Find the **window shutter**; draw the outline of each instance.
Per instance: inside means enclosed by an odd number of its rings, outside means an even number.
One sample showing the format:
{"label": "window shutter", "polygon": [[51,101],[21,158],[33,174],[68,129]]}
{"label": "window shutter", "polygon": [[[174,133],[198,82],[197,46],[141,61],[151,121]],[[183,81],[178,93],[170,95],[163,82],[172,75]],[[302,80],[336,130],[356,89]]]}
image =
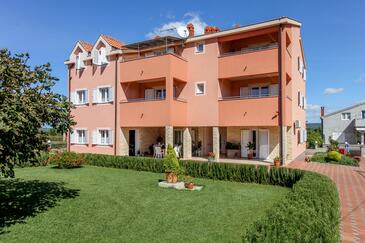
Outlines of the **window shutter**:
{"label": "window shutter", "polygon": [[303,76],[304,81],[306,81],[306,69],[304,69]]}
{"label": "window shutter", "polygon": [[85,135],[84,140],[84,144],[88,144],[88,131],[89,130],[85,129]]}
{"label": "window shutter", "polygon": [[92,132],[92,144],[98,144],[98,133],[97,129],[93,129]]}
{"label": "window shutter", "polygon": [[110,145],[114,144],[113,143],[113,130],[109,129],[108,132],[108,142],[106,142]]}
{"label": "window shutter", "polygon": [[249,92],[248,87],[240,87],[240,97],[247,98],[249,96]]}
{"label": "window shutter", "polygon": [[109,102],[113,101],[113,89],[114,88],[110,87],[108,89],[108,100]]}
{"label": "window shutter", "polygon": [[71,103],[76,104],[75,101],[75,97],[76,93],[75,92],[71,92],[70,95],[70,99]]}
{"label": "window shutter", "polygon": [[89,97],[88,90],[85,90],[85,103],[88,104],[89,102]]}
{"label": "window shutter", "polygon": [[106,55],[106,51],[105,47],[101,47],[103,48],[100,48],[100,61],[98,61],[102,64],[104,64],[108,63]]}
{"label": "window shutter", "polygon": [[95,89],[93,91],[93,103],[98,103],[99,102],[98,95],[98,91],[99,90]]}
{"label": "window shutter", "polygon": [[307,109],[307,101],[305,96],[303,96],[304,101],[303,106],[304,109]]}
{"label": "window shutter", "polygon": [[307,142],[307,132],[304,128],[304,142]]}
{"label": "window shutter", "polygon": [[299,55],[297,61],[298,66],[298,70],[300,73],[301,68],[301,64],[299,63],[301,63]]}
{"label": "window shutter", "polygon": [[94,50],[93,53],[93,60],[92,58],[93,64],[98,65],[100,65],[99,54],[98,50]]}
{"label": "window shutter", "polygon": [[270,85],[270,95],[274,96],[278,95],[278,84],[274,84]]}
{"label": "window shutter", "polygon": [[297,96],[298,102],[298,106],[301,106],[301,94],[299,90],[298,92],[298,98]]}
{"label": "window shutter", "polygon": [[80,55],[78,55],[80,54],[76,55],[76,70],[80,69],[81,68],[80,65],[81,61],[80,63],[81,58],[80,60]]}
{"label": "window shutter", "polygon": [[74,129],[70,134],[70,143],[73,144],[76,142],[76,134]]}

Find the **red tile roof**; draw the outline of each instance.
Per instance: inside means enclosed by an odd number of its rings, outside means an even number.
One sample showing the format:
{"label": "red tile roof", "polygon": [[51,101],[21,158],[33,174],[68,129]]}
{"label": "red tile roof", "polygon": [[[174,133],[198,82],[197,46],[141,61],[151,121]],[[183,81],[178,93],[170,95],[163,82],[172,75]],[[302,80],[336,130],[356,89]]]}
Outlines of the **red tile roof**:
{"label": "red tile roof", "polygon": [[91,51],[93,47],[93,45],[85,41],[81,40],[79,42],[82,47],[88,52],[92,52]]}
{"label": "red tile roof", "polygon": [[101,35],[102,38],[110,45],[115,48],[120,49],[125,45],[124,43],[112,37],[105,35]]}

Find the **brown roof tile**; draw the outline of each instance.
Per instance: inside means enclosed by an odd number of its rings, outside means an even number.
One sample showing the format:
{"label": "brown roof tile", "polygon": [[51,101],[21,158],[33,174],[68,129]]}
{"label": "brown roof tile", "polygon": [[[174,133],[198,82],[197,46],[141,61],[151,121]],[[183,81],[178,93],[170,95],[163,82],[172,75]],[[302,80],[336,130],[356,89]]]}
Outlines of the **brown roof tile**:
{"label": "brown roof tile", "polygon": [[79,42],[80,44],[86,51],[91,52],[91,51],[93,47],[93,45],[85,41],[81,40]]}
{"label": "brown roof tile", "polygon": [[120,49],[125,45],[124,43],[112,37],[105,35],[101,35],[104,40],[108,42],[108,44],[115,48]]}

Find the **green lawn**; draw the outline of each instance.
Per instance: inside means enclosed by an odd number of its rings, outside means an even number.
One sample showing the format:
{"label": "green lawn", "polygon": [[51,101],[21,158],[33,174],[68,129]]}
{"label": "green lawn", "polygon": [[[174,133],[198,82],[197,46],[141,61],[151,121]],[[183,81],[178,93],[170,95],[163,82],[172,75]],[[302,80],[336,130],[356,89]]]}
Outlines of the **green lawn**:
{"label": "green lawn", "polygon": [[274,186],[196,179],[197,183],[206,186],[201,192],[159,188],[157,184],[163,175],[153,173],[128,170],[87,166],[83,168],[67,170],[56,169],[49,167],[24,168],[16,170],[16,177],[24,180],[13,182],[4,179],[0,180],[0,242],[160,242],[238,242],[245,228],[255,221],[260,217],[277,202],[285,196],[289,189],[281,187]]}

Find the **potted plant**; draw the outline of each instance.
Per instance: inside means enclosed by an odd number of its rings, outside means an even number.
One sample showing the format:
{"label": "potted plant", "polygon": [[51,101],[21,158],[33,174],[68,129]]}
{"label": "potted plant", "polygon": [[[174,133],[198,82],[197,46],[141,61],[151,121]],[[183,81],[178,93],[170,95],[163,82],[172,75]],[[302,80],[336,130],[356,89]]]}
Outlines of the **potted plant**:
{"label": "potted plant", "polygon": [[167,149],[167,153],[164,159],[163,160],[164,169],[166,178],[166,181],[169,183],[176,183],[178,179],[179,174],[183,173],[181,168],[174,149],[173,148],[171,144],[168,144]]}
{"label": "potted plant", "polygon": [[311,158],[308,156],[305,157],[305,162],[310,163],[311,162]]}
{"label": "potted plant", "polygon": [[249,142],[246,146],[246,147],[248,150],[248,159],[253,159],[253,155],[255,147],[255,143],[253,142]]}
{"label": "potted plant", "polygon": [[209,152],[208,155],[208,161],[211,162],[215,160],[215,156],[214,152]]}
{"label": "potted plant", "polygon": [[184,187],[190,190],[194,189],[194,184],[191,177],[189,176],[187,176],[185,177],[186,181],[184,184]]}
{"label": "potted plant", "polygon": [[240,143],[236,143],[228,142],[226,143],[226,147],[227,157],[229,158],[233,158],[238,157],[238,156],[240,152]]}
{"label": "potted plant", "polygon": [[277,155],[274,159],[274,166],[277,167],[277,168],[281,166],[281,158],[278,156]]}

